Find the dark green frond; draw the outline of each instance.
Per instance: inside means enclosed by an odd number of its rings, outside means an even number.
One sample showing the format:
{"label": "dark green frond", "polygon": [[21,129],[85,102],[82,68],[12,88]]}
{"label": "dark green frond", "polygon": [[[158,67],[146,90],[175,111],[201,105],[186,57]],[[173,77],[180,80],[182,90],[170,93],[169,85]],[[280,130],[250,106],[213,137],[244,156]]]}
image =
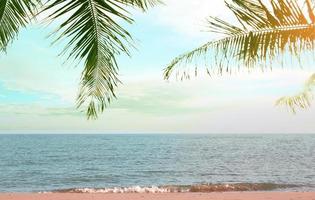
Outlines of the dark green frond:
{"label": "dark green frond", "polygon": [[40,0],[1,0],[0,3],[0,52],[5,50],[7,46],[17,35],[21,27],[25,27],[28,22],[36,15],[37,10],[36,10],[40,4]]}
{"label": "dark green frond", "polygon": [[[294,0],[269,0],[269,4],[265,5],[261,0],[233,0],[225,2],[242,26],[236,26],[217,18],[209,18],[208,23],[209,32],[212,32],[224,34],[224,38],[216,41],[212,41],[192,51],[175,58],[166,68],[164,72],[165,79],[169,79],[172,74],[174,74],[181,79],[190,78],[192,73],[200,66],[201,60],[207,74],[222,74],[224,71],[230,73],[239,69],[244,66],[250,69],[256,66],[271,68],[274,61],[285,52],[290,53],[293,58],[299,59],[299,55],[305,50],[310,51],[314,50],[315,39],[314,8],[314,3],[308,0],[304,5]],[[308,9],[304,9],[305,4]]]}
{"label": "dark green frond", "polygon": [[49,0],[45,11],[49,12],[51,10],[53,13],[47,19],[54,20],[61,18],[66,18],[60,25],[54,34],[59,34],[56,41],[67,38],[69,41],[61,54],[69,53],[68,59],[72,58],[76,60],[84,62],[84,69],[82,73],[81,82],[77,103],[79,108],[85,107],[88,118],[96,118],[115,97],[115,89],[119,83],[118,74],[118,66],[116,60],[116,55],[122,53],[129,55],[128,49],[131,45],[132,41],[131,35],[123,27],[119,25],[118,20],[123,20],[129,23],[133,22],[126,9],[126,5],[138,7],[144,10],[158,2],[153,0],[61,0]]}
{"label": "dark green frond", "polygon": [[116,1],[126,5],[131,6],[135,6],[143,10],[147,10],[150,7],[152,7],[162,3],[162,1],[160,0],[118,0]]}

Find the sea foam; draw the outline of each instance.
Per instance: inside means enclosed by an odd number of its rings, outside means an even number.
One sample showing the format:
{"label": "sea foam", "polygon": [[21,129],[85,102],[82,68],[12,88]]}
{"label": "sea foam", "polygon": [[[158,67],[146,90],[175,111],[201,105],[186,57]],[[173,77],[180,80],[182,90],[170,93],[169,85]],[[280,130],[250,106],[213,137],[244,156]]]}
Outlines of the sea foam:
{"label": "sea foam", "polygon": [[203,193],[216,192],[242,191],[264,191],[282,189],[296,187],[295,185],[288,185],[268,183],[236,183],[232,184],[201,184],[197,185],[177,186],[159,186],[143,187],[139,186],[127,187],[100,188],[77,188],[61,190],[54,191],[54,192],[69,193],[168,193],[191,192],[199,192]]}

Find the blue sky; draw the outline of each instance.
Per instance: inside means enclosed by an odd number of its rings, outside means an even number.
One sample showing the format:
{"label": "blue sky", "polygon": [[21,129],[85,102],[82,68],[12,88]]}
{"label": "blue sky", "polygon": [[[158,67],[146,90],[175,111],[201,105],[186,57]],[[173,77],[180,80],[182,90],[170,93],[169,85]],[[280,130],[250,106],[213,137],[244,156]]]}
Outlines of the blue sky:
{"label": "blue sky", "polygon": [[229,20],[234,20],[226,10],[222,0],[207,1],[201,0],[182,0],[180,5],[176,0],[165,0],[166,5],[153,8],[147,14],[132,10],[136,23],[126,26],[134,36],[137,49],[132,51],[132,58],[124,56],[119,57],[120,72],[123,83],[118,90],[118,100],[114,102],[97,121],[87,121],[84,115],[75,109],[75,96],[82,66],[73,67],[71,63],[63,64],[64,59],[56,56],[62,46],[50,46],[51,39],[45,38],[52,29],[34,24],[28,28],[21,31],[18,38],[9,48],[7,54],[0,55],[0,132],[68,132],[133,133],[137,132],[146,133],[190,133],[194,132],[211,133],[306,133],[315,132],[315,124],[312,120],[315,113],[313,108],[294,115],[288,113],[286,109],[273,106],[275,102],[280,96],[293,94],[301,89],[305,80],[311,75],[311,71],[295,69],[285,70],[276,70],[264,73],[259,72],[243,73],[209,79],[202,76],[192,81],[179,82],[173,81],[169,82],[163,81],[162,70],[173,58],[182,53],[192,49],[217,36],[204,32],[205,18],[210,15],[222,17]]}

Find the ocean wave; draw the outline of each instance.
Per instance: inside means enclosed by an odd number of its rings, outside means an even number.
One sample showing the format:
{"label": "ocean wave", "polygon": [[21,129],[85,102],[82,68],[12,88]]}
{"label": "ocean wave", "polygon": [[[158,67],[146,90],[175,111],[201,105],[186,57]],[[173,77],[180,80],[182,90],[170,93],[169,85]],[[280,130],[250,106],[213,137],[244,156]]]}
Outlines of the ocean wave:
{"label": "ocean wave", "polygon": [[105,188],[76,188],[72,189],[60,190],[55,191],[55,192],[68,193],[166,193],[170,192],[167,188],[157,187],[156,186],[148,187],[132,186],[134,187],[123,187]]}
{"label": "ocean wave", "polygon": [[194,192],[206,193],[215,192],[222,192],[245,191],[268,191],[280,189],[290,188],[297,187],[296,185],[276,184],[272,183],[236,183],[232,184],[203,184],[183,186],[159,186],[143,187],[139,186],[127,187],[100,188],[75,188],[52,191],[58,193],[173,193]]}

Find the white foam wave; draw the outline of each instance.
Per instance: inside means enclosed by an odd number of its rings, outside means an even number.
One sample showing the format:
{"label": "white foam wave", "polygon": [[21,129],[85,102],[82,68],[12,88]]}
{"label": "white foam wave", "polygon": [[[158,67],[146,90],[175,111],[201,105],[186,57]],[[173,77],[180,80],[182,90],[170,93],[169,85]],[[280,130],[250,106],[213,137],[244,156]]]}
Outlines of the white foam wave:
{"label": "white foam wave", "polygon": [[57,190],[54,192],[73,193],[166,193],[189,192],[205,192],[203,193],[212,192],[217,192],[240,191],[263,191],[281,189],[286,188],[297,187],[293,185],[287,185],[268,183],[236,183],[234,184],[202,184],[198,185],[176,186],[164,186],[156,187],[158,186],[144,187],[139,186],[127,187],[101,188],[77,188],[71,189]]}
{"label": "white foam wave", "polygon": [[134,186],[132,187],[128,187],[124,188],[122,187],[106,188],[100,189],[82,188],[74,189],[70,192],[83,193],[168,193],[172,191],[168,188],[161,188],[154,186],[150,187],[146,187]]}

